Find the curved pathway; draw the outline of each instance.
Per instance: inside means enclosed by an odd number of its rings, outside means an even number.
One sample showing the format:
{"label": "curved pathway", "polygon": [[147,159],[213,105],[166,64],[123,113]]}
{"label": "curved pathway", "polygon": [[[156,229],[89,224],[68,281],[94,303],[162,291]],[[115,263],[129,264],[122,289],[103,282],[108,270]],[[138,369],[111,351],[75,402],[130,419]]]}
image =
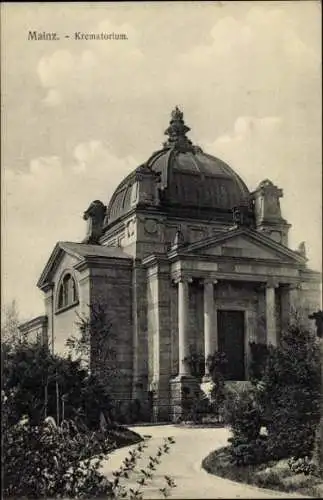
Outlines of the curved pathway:
{"label": "curved pathway", "polygon": [[[148,486],[143,487],[144,498],[151,499],[164,498],[158,490],[165,486],[164,474],[167,474],[173,478],[177,486],[171,490],[170,499],[214,499],[237,498],[301,498],[301,495],[283,493],[259,488],[216,477],[206,472],[201,465],[203,459],[212,451],[225,445],[229,436],[229,430],[222,428],[191,428],[172,425],[161,425],[159,426],[136,426],[131,429],[138,433],[151,436],[144,454],[146,457],[155,454],[164,437],[173,436],[176,442],[170,449],[169,454],[163,455],[162,460]],[[108,477],[112,477],[112,472],[118,469],[132,447],[128,447],[114,451],[110,456],[109,460],[104,463],[103,470]],[[132,481],[127,481],[127,486],[137,488],[136,480],[138,476],[133,473],[131,477]],[[143,456],[139,463],[139,469],[144,467],[147,462]]]}

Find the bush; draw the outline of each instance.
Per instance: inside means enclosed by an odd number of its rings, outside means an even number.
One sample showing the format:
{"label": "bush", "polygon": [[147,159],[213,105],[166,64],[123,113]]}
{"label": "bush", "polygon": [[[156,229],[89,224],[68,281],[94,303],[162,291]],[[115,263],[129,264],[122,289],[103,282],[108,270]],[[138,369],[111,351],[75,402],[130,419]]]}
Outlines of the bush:
{"label": "bush", "polygon": [[266,365],[267,359],[269,352],[268,346],[266,344],[251,342],[249,343],[250,351],[250,359],[248,368],[249,378],[251,382],[256,383],[262,379],[264,375],[266,369]]}
{"label": "bush", "polygon": [[[209,388],[203,387],[203,390],[197,391],[194,398],[188,397],[184,393],[183,408],[183,416],[180,420],[192,421],[195,423],[201,423],[204,418],[210,417],[218,422],[220,419],[221,407],[224,400],[224,372],[227,361],[224,353],[216,351],[213,355],[208,355],[207,362],[210,376],[207,385],[209,384]],[[201,380],[205,373],[205,358],[204,354],[196,353],[191,346],[189,355],[185,360],[189,367],[191,375]]]}
{"label": "bush", "polygon": [[[72,497],[78,497],[81,491],[86,497],[98,496],[106,492],[108,485],[105,479],[98,471],[103,456],[114,448],[114,444],[94,433],[80,433],[73,424],[59,427],[49,418],[39,426],[32,426],[26,417],[20,422],[7,428],[3,437],[3,492],[5,497],[23,497],[32,498],[65,496]],[[93,460],[93,455],[100,455],[97,459]]]}
{"label": "bush", "polygon": [[280,347],[270,349],[267,359],[266,368],[259,396],[264,412],[264,416],[268,432],[268,451],[276,458],[286,458],[292,456],[299,458],[312,455],[315,441],[315,433],[320,417],[320,354],[316,340],[311,334],[299,326],[295,325],[282,335]]}
{"label": "bush", "polygon": [[223,415],[226,423],[231,426],[233,433],[251,440],[256,438],[259,436],[261,427],[261,413],[257,398],[257,394],[255,389],[246,385],[239,386],[237,385],[226,388],[226,396]]}
{"label": "bush", "polygon": [[306,456],[302,458],[295,458],[293,457],[288,460],[288,464],[292,472],[296,474],[313,475],[318,475],[318,471],[316,466],[312,462],[310,457]]}
{"label": "bush", "polygon": [[[164,454],[169,452],[170,446],[176,442],[170,437],[164,440],[164,444],[158,448],[156,456],[149,456],[149,461],[147,466],[139,472],[138,486],[136,490],[127,488],[127,484],[122,484],[121,479],[128,480],[131,473],[135,469],[146,443],[139,443],[135,450],[131,450],[119,469],[113,473],[113,478],[108,479],[99,471],[103,459],[115,448],[111,440],[98,432],[80,432],[73,422],[65,422],[58,428],[52,418],[48,417],[43,424],[36,426],[31,425],[27,418],[12,426],[5,426],[2,438],[3,451],[2,460],[3,482],[3,494],[5,498],[92,498],[97,497],[109,499],[125,498],[134,499],[143,499],[141,487],[147,484],[147,480],[151,479],[156,468]],[[166,484],[160,491],[165,497],[169,496],[171,488],[176,486],[171,477],[164,476]],[[3,394],[3,401],[6,405],[8,401]]]}
{"label": "bush", "polygon": [[[87,370],[83,369],[80,361],[52,355],[46,347],[35,344],[24,343],[11,350],[6,344],[2,344],[3,366],[2,389],[8,394],[14,394],[11,400],[11,409],[9,419],[11,425],[18,422],[22,415],[27,415],[33,425],[38,425],[47,416],[57,417],[57,409],[59,414],[59,419],[73,419],[77,417],[83,420],[86,426],[92,429],[98,429],[101,411],[105,414],[106,420],[110,420],[112,408],[112,403],[105,385],[94,375],[89,375]],[[57,395],[59,400],[59,407],[57,408]]]}
{"label": "bush", "polygon": [[226,423],[230,425],[232,433],[232,437],[228,439],[231,444],[230,451],[233,463],[237,465],[243,465],[261,463],[267,459],[266,441],[266,437],[260,435],[261,425],[262,427],[261,409],[258,402],[255,388],[244,385],[233,387],[226,389],[226,399],[224,407],[224,418]]}
{"label": "bush", "polygon": [[235,465],[240,466],[254,464],[258,464],[262,463],[267,460],[267,455],[266,440],[263,436],[259,436],[256,438],[249,441],[247,438],[241,437],[238,434],[234,437],[228,439],[231,444],[230,451],[232,461]]}

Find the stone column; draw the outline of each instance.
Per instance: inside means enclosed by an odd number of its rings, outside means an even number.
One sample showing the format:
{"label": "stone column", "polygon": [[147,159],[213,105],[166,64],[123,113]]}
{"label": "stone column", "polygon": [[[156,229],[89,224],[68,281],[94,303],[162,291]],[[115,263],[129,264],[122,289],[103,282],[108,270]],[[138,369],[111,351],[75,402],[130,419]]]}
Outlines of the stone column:
{"label": "stone column", "polygon": [[275,292],[275,288],[277,288],[277,284],[273,282],[268,282],[266,286],[266,322],[267,340],[267,344],[271,344],[275,346],[277,345],[277,339],[276,316]]}
{"label": "stone column", "polygon": [[183,360],[189,356],[188,320],[189,312],[189,304],[188,287],[190,280],[182,277],[178,280],[178,321],[179,355],[179,369],[178,374],[175,378],[171,380],[172,421],[176,421],[185,415],[196,399],[199,392],[198,380],[190,374],[188,364]]}
{"label": "stone column", "polygon": [[214,304],[214,285],[217,282],[215,281],[204,280],[204,340],[205,370],[205,374],[202,381],[208,381],[210,377],[208,362],[209,356],[213,355],[215,350],[217,346],[217,318],[215,313]]}
{"label": "stone column", "polygon": [[187,362],[183,360],[189,356],[188,322],[188,316],[189,312],[188,301],[189,300],[188,293],[188,279],[181,278],[178,283],[178,312],[179,354],[179,376],[185,376],[189,375],[189,370]]}

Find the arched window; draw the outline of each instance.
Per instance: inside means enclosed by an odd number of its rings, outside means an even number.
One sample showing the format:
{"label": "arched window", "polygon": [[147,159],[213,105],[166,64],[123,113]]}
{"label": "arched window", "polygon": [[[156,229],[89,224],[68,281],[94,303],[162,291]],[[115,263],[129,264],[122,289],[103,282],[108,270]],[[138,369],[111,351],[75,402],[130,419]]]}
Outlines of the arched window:
{"label": "arched window", "polygon": [[59,286],[58,295],[57,309],[59,310],[66,307],[76,304],[78,300],[77,289],[76,283],[73,277],[69,272],[63,278]]}

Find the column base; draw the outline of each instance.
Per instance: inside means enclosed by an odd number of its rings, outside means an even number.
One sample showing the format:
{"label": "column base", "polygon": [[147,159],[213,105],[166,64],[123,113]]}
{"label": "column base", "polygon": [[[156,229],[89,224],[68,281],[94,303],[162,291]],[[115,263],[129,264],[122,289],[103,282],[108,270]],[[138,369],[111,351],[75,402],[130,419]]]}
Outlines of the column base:
{"label": "column base", "polygon": [[154,380],[150,386],[151,396],[151,420],[153,423],[164,422],[171,420],[170,411],[170,393],[169,380],[168,376],[161,376],[159,380]]}
{"label": "column base", "polygon": [[202,378],[202,383],[207,383],[212,381],[212,378],[210,374],[205,374]]}
{"label": "column base", "polygon": [[187,415],[195,400],[199,396],[200,389],[198,380],[194,377],[190,375],[182,375],[180,374],[174,378],[170,381],[171,391],[171,403],[172,413],[171,418],[173,422],[177,422]]}

